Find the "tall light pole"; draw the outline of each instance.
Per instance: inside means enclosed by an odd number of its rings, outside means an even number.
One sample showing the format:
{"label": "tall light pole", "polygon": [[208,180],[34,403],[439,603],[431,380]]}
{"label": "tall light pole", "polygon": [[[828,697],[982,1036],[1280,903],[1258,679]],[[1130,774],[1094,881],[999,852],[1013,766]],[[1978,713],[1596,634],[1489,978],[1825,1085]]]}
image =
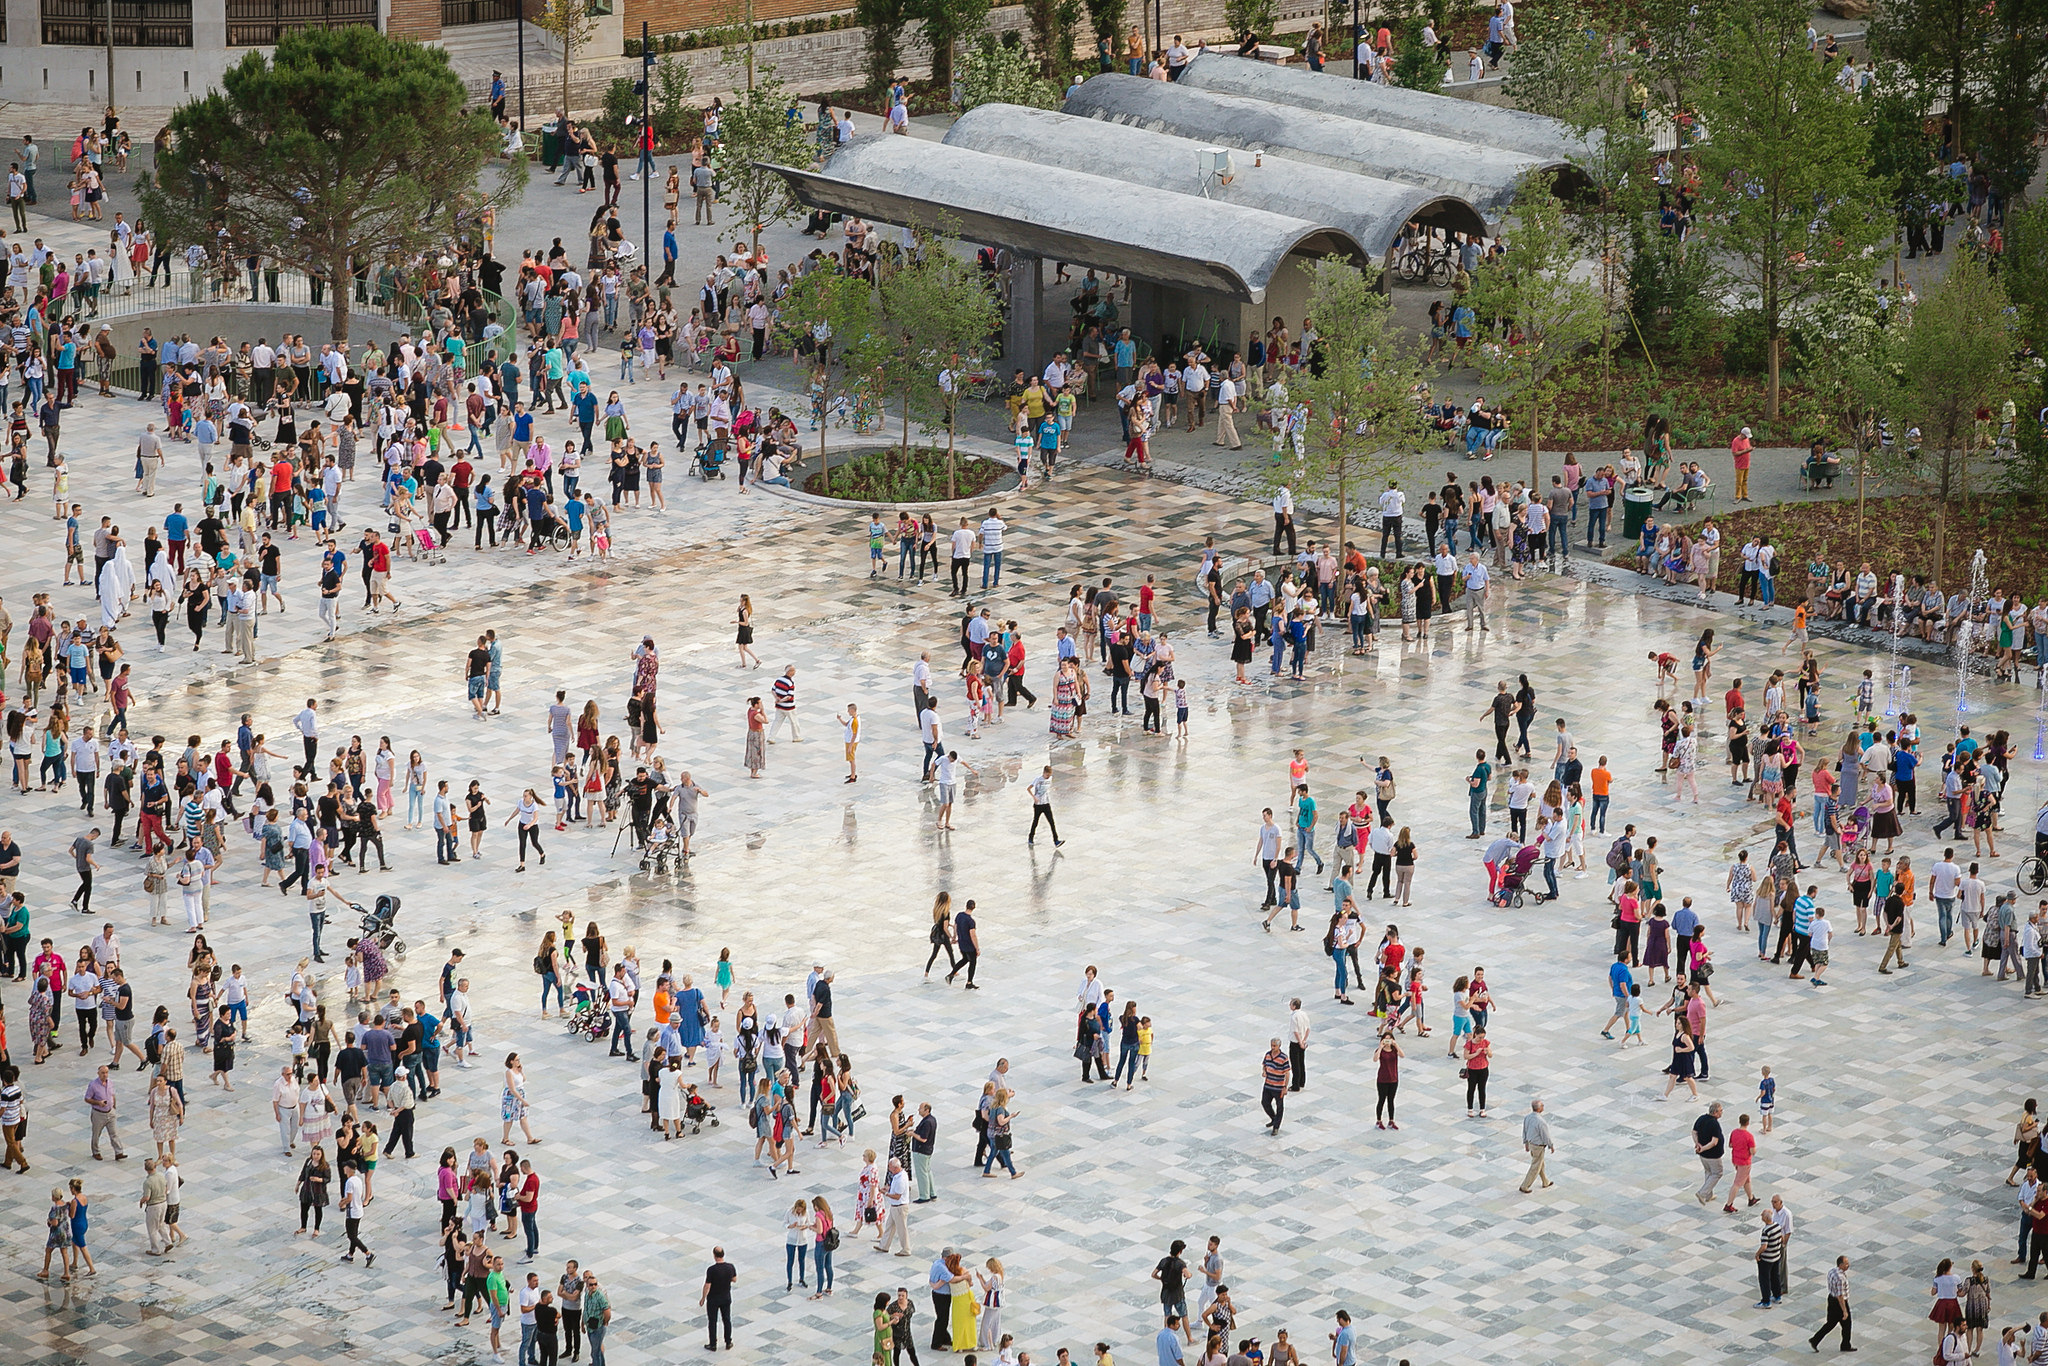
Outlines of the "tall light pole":
{"label": "tall light pole", "polygon": [[106,73],[108,77],[108,85],[105,92],[107,109],[112,110],[114,106],[114,83],[115,79],[114,66],[114,0],[107,0],[106,49]]}
{"label": "tall light pole", "polygon": [[640,127],[638,132],[636,152],[643,188],[643,228],[641,236],[641,258],[650,286],[654,277],[652,270],[651,215],[651,191],[653,176],[651,153],[650,90],[655,60],[650,48],[650,23],[643,19],[642,46],[642,75],[638,84],[642,102]]}
{"label": "tall light pole", "polygon": [[524,79],[524,33],[526,25],[526,0],[518,0],[517,13],[518,93],[519,125],[523,135],[527,127]]}

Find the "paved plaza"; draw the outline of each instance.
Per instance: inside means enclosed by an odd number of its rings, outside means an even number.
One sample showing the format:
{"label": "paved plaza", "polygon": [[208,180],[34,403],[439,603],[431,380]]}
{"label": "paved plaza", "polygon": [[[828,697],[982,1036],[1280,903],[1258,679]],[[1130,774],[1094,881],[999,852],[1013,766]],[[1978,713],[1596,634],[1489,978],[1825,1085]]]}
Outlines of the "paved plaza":
{"label": "paved plaza", "polygon": [[[697,854],[675,878],[645,877],[610,832],[548,832],[549,862],[516,875],[510,831],[493,827],[482,860],[436,868],[428,833],[388,830],[393,872],[335,878],[348,897],[403,896],[404,998],[428,997],[450,948],[465,950],[484,1058],[418,1109],[418,1159],[385,1158],[364,1229],[376,1267],[339,1263],[339,1237],[295,1239],[294,1160],[280,1153],[266,1090],[285,1054],[283,989],[307,942],[300,906],[258,886],[251,843],[233,838],[207,934],[254,982],[252,1035],[226,1094],[191,1060],[180,1166],[188,1246],[161,1263],[141,1255],[142,1077],[120,1075],[128,1163],[90,1161],[77,1048],[27,1067],[33,1169],[0,1202],[11,1361],[415,1363],[489,1360],[484,1334],[440,1312],[434,1155],[498,1133],[499,1059],[517,1049],[528,1068],[547,1284],[571,1256],[599,1271],[618,1315],[605,1350],[618,1361],[681,1361],[702,1351],[695,1295],[713,1242],[737,1262],[736,1359],[859,1360],[877,1290],[919,1290],[918,1342],[930,1341],[924,1270],[942,1244],[1008,1268],[1004,1327],[1037,1364],[1106,1340],[1123,1361],[1150,1362],[1158,1293],[1148,1274],[1172,1239],[1220,1234],[1242,1338],[1287,1328],[1308,1361],[1322,1361],[1337,1308],[1358,1320],[1361,1361],[1637,1362],[1795,1354],[1823,1317],[1825,1266],[1851,1256],[1859,1343],[1890,1361],[1928,1352],[1926,1283],[1940,1257],[1982,1258],[1993,1271],[1995,1324],[2031,1319],[2041,1304],[2011,1279],[2010,1127],[2031,1084],[2031,1005],[1934,940],[1926,906],[1910,973],[1876,976],[1877,948],[1843,932],[1824,992],[1754,961],[1736,939],[1722,884],[1734,849],[1767,853],[1765,815],[1705,764],[1701,805],[1674,808],[1656,777],[1649,650],[1683,652],[1706,624],[1723,632],[1717,675],[1759,681],[1777,663],[1784,629],[1560,577],[1501,587],[1490,634],[1439,621],[1432,641],[1356,660],[1326,647],[1308,681],[1234,685],[1225,652],[1202,634],[1192,579],[1201,538],[1250,554],[1268,537],[1265,508],[1086,465],[1004,505],[1011,544],[995,612],[1020,620],[1041,695],[1069,583],[1158,579],[1192,703],[1187,739],[1145,737],[1098,694],[1081,740],[1049,746],[1043,705],[954,743],[972,764],[951,835],[936,833],[909,704],[910,663],[929,648],[955,723],[957,604],[936,587],[868,578],[863,517],[672,476],[670,513],[621,512],[609,565],[457,547],[446,566],[399,564],[397,617],[345,610],[342,638],[322,645],[310,605],[311,545],[291,547],[288,613],[264,617],[258,665],[146,641],[146,620],[122,627],[140,682],[133,731],[219,740],[246,709],[275,737],[314,695],[327,736],[422,750],[431,778],[480,779],[499,819],[548,772],[547,702],[596,698],[617,732],[639,637],[660,643],[665,760],[708,788]],[[1495,682],[1523,671],[1590,758],[1613,756],[1613,816],[1661,837],[1668,900],[1696,895],[1721,949],[1708,1095],[1751,1112],[1759,1066],[1779,1078],[1777,1130],[1762,1141],[1756,1185],[1792,1208],[1791,1295],[1779,1309],[1754,1310],[1754,1221],[1696,1205],[1690,1101],[1659,1102],[1668,1035],[1627,1054],[1601,1038],[1609,932],[1599,862],[1553,906],[1493,910],[1465,823],[1464,780]],[[835,970],[839,1025],[870,1115],[846,1150],[804,1147],[801,1175],[773,1182],[752,1160],[728,1061],[719,1128],[670,1144],[648,1133],[634,1067],[538,1018],[532,951],[565,907],[656,971],[665,958],[706,985],[722,948],[760,1000],[801,992],[813,963]],[[1387,753],[1421,853],[1412,908],[1365,908],[1429,951],[1433,1036],[1407,1040],[1397,1133],[1373,1129],[1369,1017],[1330,1001],[1323,879],[1303,877],[1305,934],[1259,932],[1258,807],[1283,805],[1292,748],[1332,812]],[[797,1196],[824,1194],[843,1210],[894,1093],[935,1107],[940,1200],[912,1213],[913,1260],[882,1259],[849,1229],[832,1299],[773,1291],[783,1214]],[[8,794],[3,818],[22,846],[34,928],[69,956],[111,917],[144,1010],[183,995],[185,935],[149,926],[134,853],[106,849],[92,919],[66,910],[75,797]],[[1133,1092],[1078,1084],[1071,1052],[1074,992],[1085,964],[1155,1021],[1154,1074]],[[66,429],[75,489],[135,542],[169,507],[135,498],[126,467],[141,404],[89,399]],[[1447,1043],[1451,980],[1478,963],[1494,985],[1494,1118],[1468,1121]],[[0,588],[20,631],[34,590],[77,614],[36,470],[29,501],[0,510],[11,539]],[[75,1174],[88,1183],[99,1276],[71,1286],[34,1281],[46,1190]],[[1314,1019],[1308,1083],[1276,1139],[1260,1127],[1257,1062],[1297,993]],[[985,955],[976,994],[922,978],[929,904],[938,890],[976,899]],[[1015,1182],[972,1172],[971,1103],[999,1055],[1017,1079]],[[758,783],[741,768],[744,700],[795,663],[806,742],[777,744]],[[462,650],[487,627],[505,644],[504,715],[477,723],[461,695]],[[2018,759],[1994,885],[2007,886],[2041,795],[2040,765]],[[1555,1131],[1554,1188],[1523,1197],[1520,1117],[1542,1095]],[[1824,643],[1826,746],[1838,740],[1866,653]],[[2033,741],[2026,693],[1976,681],[1970,721]],[[1048,760],[1065,848],[1025,845],[1028,779]],[[867,719],[860,784],[845,786],[833,713],[851,700]],[[1953,707],[1953,683],[1923,670],[1915,702],[1937,754]],[[742,591],[756,604],[760,671],[736,669],[730,617]],[[1938,852],[1923,815],[1899,846],[1924,867]],[[666,433],[659,392],[632,397],[634,422]],[[21,1062],[24,989],[9,985],[6,1018]],[[1847,909],[1838,876],[1824,876],[1822,901]]]}

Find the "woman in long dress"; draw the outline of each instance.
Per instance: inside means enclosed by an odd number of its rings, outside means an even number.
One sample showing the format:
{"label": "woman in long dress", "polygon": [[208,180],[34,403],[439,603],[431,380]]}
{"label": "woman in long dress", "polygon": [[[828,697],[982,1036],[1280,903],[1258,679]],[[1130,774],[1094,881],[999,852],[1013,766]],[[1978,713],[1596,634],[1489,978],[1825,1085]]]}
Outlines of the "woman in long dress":
{"label": "woman in long dress", "polygon": [[673,1015],[684,1051],[684,1056],[691,1066],[695,1065],[694,1052],[704,1044],[703,1016],[706,1012],[704,994],[694,987],[692,977],[686,974],[682,979],[683,989],[674,997]]}
{"label": "woman in long dress", "polygon": [[532,1135],[527,1117],[529,1108],[524,1091],[524,1075],[519,1056],[516,1052],[508,1055],[505,1064],[503,1088],[501,1096],[501,1116],[503,1127],[501,1144],[509,1146],[511,1139],[511,1128],[516,1121],[519,1125],[528,1144],[540,1142]]}
{"label": "woman in long dress", "polygon": [[1049,711],[1049,731],[1054,738],[1069,738],[1075,733],[1075,711],[1079,693],[1076,671],[1071,662],[1062,662],[1056,679]]}
{"label": "woman in long dress", "polygon": [[684,1083],[679,1059],[670,1058],[658,1090],[658,1111],[665,1141],[679,1136],[684,1110]]}
{"label": "woman in long dress", "polygon": [[990,1256],[985,1263],[988,1275],[975,1274],[979,1285],[981,1314],[978,1332],[978,1346],[986,1352],[998,1349],[1001,1340],[1002,1306],[1004,1275],[1002,1264],[999,1259]]}
{"label": "woman in long dress", "polygon": [[747,725],[744,761],[750,777],[758,779],[765,766],[765,737],[766,715],[759,696],[748,698]]}
{"label": "woman in long dress", "polygon": [[950,1323],[952,1350],[959,1353],[978,1350],[977,1322],[980,1306],[971,1275],[958,1253],[945,1255],[944,1263],[951,1277]]}

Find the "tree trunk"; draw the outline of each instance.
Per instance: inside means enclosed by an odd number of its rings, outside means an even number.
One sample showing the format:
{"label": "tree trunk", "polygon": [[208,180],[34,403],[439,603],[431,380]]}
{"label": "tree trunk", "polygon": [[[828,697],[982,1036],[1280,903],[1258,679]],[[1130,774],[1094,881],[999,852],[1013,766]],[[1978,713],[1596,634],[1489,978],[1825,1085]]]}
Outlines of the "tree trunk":
{"label": "tree trunk", "polygon": [[932,79],[941,99],[948,99],[953,79],[954,62],[953,55],[953,37],[949,34],[943,40],[932,41]]}
{"label": "tree trunk", "polygon": [[1768,375],[1765,416],[1770,421],[1776,422],[1780,415],[1780,351],[1781,339],[1773,328],[1767,343],[1768,365]]}
{"label": "tree trunk", "polygon": [[1868,460],[1862,428],[1859,424],[1857,438],[1857,510],[1856,533],[1857,557],[1859,561],[1864,557],[1865,533],[1866,481]]}
{"label": "tree trunk", "polygon": [[564,55],[562,109],[564,113],[564,128],[566,129],[567,112],[570,108],[570,80],[573,55],[573,35],[566,30],[562,35]]}
{"label": "tree trunk", "polygon": [[1936,523],[1934,579],[1938,583],[1943,576],[1945,556],[1945,537],[1946,505],[1944,500],[1937,500],[1937,506],[1935,511]]}
{"label": "tree trunk", "polygon": [[947,452],[948,500],[957,499],[957,472],[955,443],[957,424],[957,396],[948,405],[948,443]]}
{"label": "tree trunk", "polygon": [[1347,481],[1344,474],[1345,466],[1341,463],[1338,468],[1337,489],[1338,515],[1337,540],[1337,556],[1340,567],[1343,563],[1345,558],[1345,542],[1348,525]]}
{"label": "tree trunk", "polygon": [[333,339],[340,342],[348,342],[350,322],[349,301],[353,281],[348,254],[343,251],[336,254],[329,265],[329,283],[332,290],[331,305],[331,330]]}
{"label": "tree trunk", "polygon": [[1532,498],[1540,498],[1540,469],[1539,465],[1540,453],[1540,404],[1531,403],[1531,474],[1530,489]]}
{"label": "tree trunk", "polygon": [[829,423],[831,386],[829,376],[829,362],[821,368],[821,408],[819,422],[821,472],[821,484],[824,494],[830,496],[829,461],[826,442]]}

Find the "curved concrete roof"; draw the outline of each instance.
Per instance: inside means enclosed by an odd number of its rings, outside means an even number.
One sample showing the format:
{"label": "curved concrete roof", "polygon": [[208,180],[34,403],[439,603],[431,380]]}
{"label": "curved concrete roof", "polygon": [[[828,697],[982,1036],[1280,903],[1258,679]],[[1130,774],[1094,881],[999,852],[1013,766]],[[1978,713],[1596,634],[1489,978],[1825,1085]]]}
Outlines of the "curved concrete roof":
{"label": "curved concrete roof", "polygon": [[1563,158],[1545,159],[1339,115],[1110,72],[1089,78],[1065,101],[1064,111],[1241,150],[1263,149],[1266,153],[1360,175],[1395,180],[1468,201],[1492,219],[1502,215],[1522,177],[1533,168],[1569,169]]}
{"label": "curved concrete roof", "polygon": [[837,150],[819,171],[770,165],[790,183],[803,204],[894,223],[927,223],[972,241],[1008,247],[1021,253],[1122,273],[1256,303],[1263,301],[1268,282],[1291,252],[1367,254],[1350,234],[1338,228],[1242,205],[1179,195],[1170,200],[1134,194],[1124,181],[907,137],[881,136],[857,141]]}
{"label": "curved concrete roof", "polygon": [[[1244,206],[1340,227],[1376,258],[1389,249],[1405,223],[1417,217],[1458,232],[1484,232],[1484,214],[1467,200],[1415,185],[1361,175],[1309,162],[1270,157],[1256,167],[1251,156],[1238,152],[1231,184],[1210,185],[1208,202]],[[983,105],[961,116],[945,136],[945,144],[1073,171],[1111,171],[1116,178],[1204,201],[1196,164],[1199,151],[1214,144],[1080,116],[1009,105]]]}
{"label": "curved concrete roof", "polygon": [[1520,153],[1552,164],[1582,154],[1587,142],[1561,121],[1535,114],[1432,93],[1331,76],[1213,51],[1193,59],[1178,82],[1183,87],[1252,98]]}

